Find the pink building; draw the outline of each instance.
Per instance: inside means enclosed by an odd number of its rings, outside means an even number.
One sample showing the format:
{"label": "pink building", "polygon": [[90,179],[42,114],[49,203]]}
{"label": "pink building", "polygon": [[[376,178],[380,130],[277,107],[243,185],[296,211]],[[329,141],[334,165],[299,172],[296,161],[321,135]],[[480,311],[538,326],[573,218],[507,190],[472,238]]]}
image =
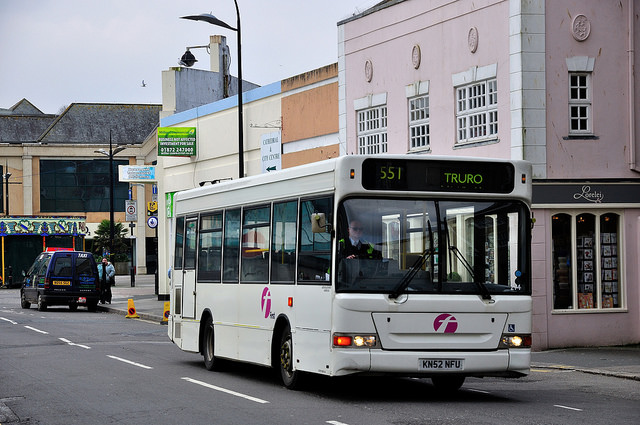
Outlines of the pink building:
{"label": "pink building", "polygon": [[640,12],[640,1],[562,0],[388,0],[339,23],[339,114],[341,154],[362,153],[432,154],[525,159],[534,165],[533,213],[536,219],[533,234],[534,347],[539,350],[556,347],[627,344],[640,342],[640,146],[635,135],[640,130],[636,117],[640,88],[635,85],[634,68],[639,64],[633,49],[640,44],[640,23],[633,17]]}

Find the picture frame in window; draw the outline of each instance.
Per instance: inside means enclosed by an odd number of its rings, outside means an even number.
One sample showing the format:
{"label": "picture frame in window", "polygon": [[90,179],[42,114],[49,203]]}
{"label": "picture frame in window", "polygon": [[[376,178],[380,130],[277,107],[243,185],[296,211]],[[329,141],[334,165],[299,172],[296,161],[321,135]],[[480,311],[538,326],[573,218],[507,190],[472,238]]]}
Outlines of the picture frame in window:
{"label": "picture frame in window", "polygon": [[593,246],[593,238],[591,237],[585,237],[584,240],[584,247],[587,248],[592,248]]}
{"label": "picture frame in window", "polygon": [[606,257],[604,258],[603,259],[603,268],[607,269],[611,269],[613,267],[612,262],[612,258],[610,257]]}
{"label": "picture frame in window", "polygon": [[586,271],[593,271],[593,261],[584,261],[583,264],[583,270]]}
{"label": "picture frame in window", "polygon": [[615,244],[617,244],[617,233],[611,233],[610,236],[610,243]]}
{"label": "picture frame in window", "polygon": [[609,244],[611,239],[610,237],[610,233],[602,233],[601,238],[602,243],[605,244]]}
{"label": "picture frame in window", "polygon": [[604,270],[604,280],[607,281],[611,281],[613,279],[612,270]]}
{"label": "picture frame in window", "polygon": [[585,249],[584,252],[584,259],[591,260],[589,259],[593,259],[593,250],[591,249]]}
{"label": "picture frame in window", "polygon": [[606,257],[610,257],[612,254],[611,246],[609,245],[603,245],[602,250],[602,255]]}
{"label": "picture frame in window", "polygon": [[[590,283],[594,281],[593,278],[593,272],[585,272],[583,275],[583,281],[586,283]],[[592,292],[593,290],[593,285],[589,285],[585,284],[585,291],[588,292]],[[591,288],[589,289],[586,288]]]}

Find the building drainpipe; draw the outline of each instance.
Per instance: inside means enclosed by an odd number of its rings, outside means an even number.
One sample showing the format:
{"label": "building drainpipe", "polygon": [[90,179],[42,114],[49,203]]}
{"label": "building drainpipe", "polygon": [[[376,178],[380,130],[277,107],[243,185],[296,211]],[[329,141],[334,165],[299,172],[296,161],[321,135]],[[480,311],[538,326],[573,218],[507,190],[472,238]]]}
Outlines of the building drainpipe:
{"label": "building drainpipe", "polygon": [[636,122],[635,117],[635,85],[634,64],[635,60],[634,43],[634,0],[628,0],[628,90],[629,94],[628,99],[629,123],[629,149],[630,161],[629,163],[631,171],[640,172],[636,159],[636,151],[635,126]]}

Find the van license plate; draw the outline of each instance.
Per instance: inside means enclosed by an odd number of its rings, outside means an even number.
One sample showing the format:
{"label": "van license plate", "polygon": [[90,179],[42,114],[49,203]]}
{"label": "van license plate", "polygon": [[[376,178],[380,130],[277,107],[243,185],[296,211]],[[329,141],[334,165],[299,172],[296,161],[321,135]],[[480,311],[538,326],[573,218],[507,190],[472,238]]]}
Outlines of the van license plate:
{"label": "van license plate", "polygon": [[71,281],[67,280],[53,280],[53,285],[65,286],[69,286],[71,285]]}
{"label": "van license plate", "polygon": [[464,359],[418,359],[418,370],[464,370]]}

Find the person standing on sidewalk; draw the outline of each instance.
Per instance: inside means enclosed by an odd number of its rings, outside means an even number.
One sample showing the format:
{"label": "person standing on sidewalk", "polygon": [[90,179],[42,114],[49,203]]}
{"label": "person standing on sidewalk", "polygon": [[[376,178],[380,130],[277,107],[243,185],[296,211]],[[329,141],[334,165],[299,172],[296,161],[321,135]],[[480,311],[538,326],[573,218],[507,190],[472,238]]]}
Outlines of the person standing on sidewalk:
{"label": "person standing on sidewalk", "polygon": [[107,301],[110,305],[112,296],[111,289],[112,282],[115,276],[115,269],[113,265],[108,261],[106,257],[103,257],[101,263],[98,267],[99,278],[101,291],[100,302],[101,304],[105,304]]}

